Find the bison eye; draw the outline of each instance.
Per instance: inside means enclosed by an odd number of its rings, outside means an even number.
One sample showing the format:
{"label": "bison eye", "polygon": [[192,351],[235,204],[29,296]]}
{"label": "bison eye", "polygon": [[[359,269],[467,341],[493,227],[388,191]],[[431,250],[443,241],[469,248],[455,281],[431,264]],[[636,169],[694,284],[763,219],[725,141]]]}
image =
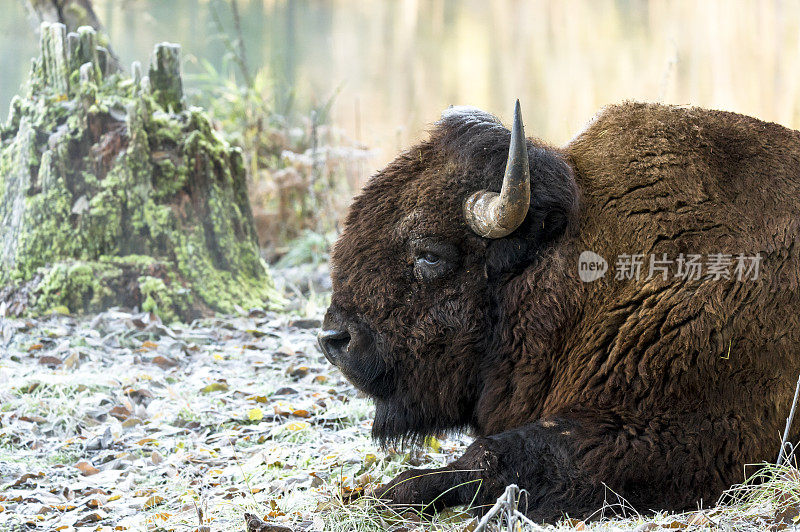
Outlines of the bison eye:
{"label": "bison eye", "polygon": [[413,261],[413,273],[415,278],[424,282],[432,281],[446,276],[452,272],[456,267],[459,259],[457,248],[453,245],[446,242],[437,241],[431,238],[425,238],[410,242]]}
{"label": "bison eye", "polygon": [[441,260],[439,256],[434,253],[430,252],[426,252],[420,256],[417,260],[431,266],[438,265]]}

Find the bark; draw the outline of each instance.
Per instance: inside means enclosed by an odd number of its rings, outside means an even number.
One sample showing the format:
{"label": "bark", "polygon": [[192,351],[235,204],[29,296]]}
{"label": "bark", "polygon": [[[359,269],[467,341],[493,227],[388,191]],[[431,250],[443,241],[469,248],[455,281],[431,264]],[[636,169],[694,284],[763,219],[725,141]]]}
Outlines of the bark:
{"label": "bark", "polygon": [[148,76],[142,76],[140,64],[132,65],[133,77],[110,71],[104,56],[95,45],[96,32],[85,26],[69,36],[63,23],[41,24],[41,56],[33,61],[31,75],[24,94],[13,99],[7,123],[0,127],[0,308],[14,314],[47,312],[54,309],[71,312],[95,311],[117,305],[153,310],[166,319],[190,319],[213,311],[232,312],[238,307],[261,307],[277,300],[265,265],[259,254],[248,198],[241,152],[217,137],[202,109],[184,109],[178,44],[158,44]]}

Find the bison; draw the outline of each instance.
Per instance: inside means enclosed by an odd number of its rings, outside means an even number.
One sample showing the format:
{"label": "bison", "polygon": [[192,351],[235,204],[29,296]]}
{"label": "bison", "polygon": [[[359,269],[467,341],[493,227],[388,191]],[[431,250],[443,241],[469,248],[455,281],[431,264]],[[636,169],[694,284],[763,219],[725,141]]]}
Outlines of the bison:
{"label": "bison", "polygon": [[[372,435],[383,444],[412,443],[441,432],[467,430],[477,437],[460,458],[443,468],[405,471],[378,491],[389,501],[403,505],[489,505],[512,483],[528,491],[527,516],[538,521],[553,521],[565,514],[584,518],[601,507],[610,488],[638,510],[679,510],[715,502],[723,491],[744,478],[744,465],[775,459],[800,367],[800,132],[743,115],[691,107],[630,103],[607,107],[561,149],[525,137],[518,103],[510,132],[494,116],[472,107],[447,109],[426,140],[404,152],[368,182],[352,204],[331,257],[332,296],[318,340],[325,355],[359,390],[373,398],[376,406]],[[593,258],[591,276],[581,269],[581,256]],[[643,265],[639,276],[623,265]],[[745,272],[737,267],[744,257],[750,260]]]}

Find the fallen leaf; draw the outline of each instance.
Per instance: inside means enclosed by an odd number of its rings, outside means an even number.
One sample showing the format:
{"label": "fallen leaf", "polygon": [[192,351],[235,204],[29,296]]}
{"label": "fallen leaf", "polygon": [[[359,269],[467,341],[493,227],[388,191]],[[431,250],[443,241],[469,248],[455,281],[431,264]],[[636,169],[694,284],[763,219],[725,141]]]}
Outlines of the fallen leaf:
{"label": "fallen leaf", "polygon": [[249,420],[254,421],[259,421],[263,419],[263,411],[259,408],[253,408],[248,411],[247,415]]}
{"label": "fallen leaf", "polygon": [[96,509],[101,507],[105,505],[106,501],[104,497],[95,497],[97,498],[92,498],[87,501],[86,504],[89,508]]}
{"label": "fallen leaf", "polygon": [[151,495],[144,503],[143,508],[147,510],[159,505],[163,503],[165,499],[158,495]]}
{"label": "fallen leaf", "polygon": [[84,516],[82,518],[75,522],[73,526],[80,527],[95,523],[105,519],[106,515],[103,511],[98,511],[91,513]]}
{"label": "fallen leaf", "polygon": [[122,426],[125,428],[129,428],[140,424],[143,422],[140,418],[136,417],[129,417],[122,422]]}
{"label": "fallen leaf", "polygon": [[204,387],[199,391],[202,393],[208,393],[220,391],[228,391],[229,388],[226,382],[214,382]]}
{"label": "fallen leaf", "polygon": [[178,362],[168,357],[163,356],[159,355],[152,358],[151,362],[156,365],[163,369],[166,369],[174,367],[178,365]]}
{"label": "fallen leaf", "polygon": [[247,532],[292,532],[292,529],[284,526],[270,523],[264,521],[255,515],[250,513],[245,513],[244,516]]}
{"label": "fallen leaf", "polygon": [[300,431],[306,429],[311,425],[307,422],[303,421],[295,421],[297,422],[292,422],[285,425],[285,428],[290,431]]}
{"label": "fallen leaf", "polygon": [[95,467],[87,461],[80,461],[74,466],[79,469],[84,476],[88,476],[95,475],[101,471]]}
{"label": "fallen leaf", "polygon": [[691,515],[688,520],[688,525],[693,526],[705,526],[712,525],[715,523],[709,519],[705,513],[698,511]]}
{"label": "fallen leaf", "polygon": [[80,356],[78,352],[74,350],[63,362],[66,369],[71,369],[77,366],[80,361]]}
{"label": "fallen leaf", "polygon": [[310,370],[307,366],[303,366],[297,367],[290,366],[286,372],[289,376],[296,378],[300,378],[304,377],[308,374]]}
{"label": "fallen leaf", "polygon": [[573,530],[586,530],[586,527],[584,521],[576,519],[568,519],[562,522]]}
{"label": "fallen leaf", "polygon": [[108,414],[112,416],[121,421],[123,421],[128,418],[131,414],[130,410],[129,410],[123,406],[115,406],[109,410]]}

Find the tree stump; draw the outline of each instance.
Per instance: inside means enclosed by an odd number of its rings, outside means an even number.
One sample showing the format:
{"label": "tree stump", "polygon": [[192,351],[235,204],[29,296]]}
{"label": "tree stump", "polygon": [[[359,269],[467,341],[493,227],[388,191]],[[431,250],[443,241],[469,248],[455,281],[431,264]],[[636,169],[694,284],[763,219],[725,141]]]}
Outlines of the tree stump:
{"label": "tree stump", "polygon": [[157,313],[164,319],[190,319],[216,311],[231,313],[236,308],[262,307],[278,299],[256,241],[241,153],[227,144],[213,130],[203,110],[184,106],[178,44],[157,44],[149,76],[142,76],[141,66],[134,62],[132,78],[109,67],[107,51],[96,45],[95,30],[85,26],[70,34],[60,22],[41,24],[41,56],[33,60],[29,81],[12,101],[8,122],[0,127],[0,307],[7,314],[44,313],[56,310],[74,313],[98,311],[113,306],[135,307]]}

